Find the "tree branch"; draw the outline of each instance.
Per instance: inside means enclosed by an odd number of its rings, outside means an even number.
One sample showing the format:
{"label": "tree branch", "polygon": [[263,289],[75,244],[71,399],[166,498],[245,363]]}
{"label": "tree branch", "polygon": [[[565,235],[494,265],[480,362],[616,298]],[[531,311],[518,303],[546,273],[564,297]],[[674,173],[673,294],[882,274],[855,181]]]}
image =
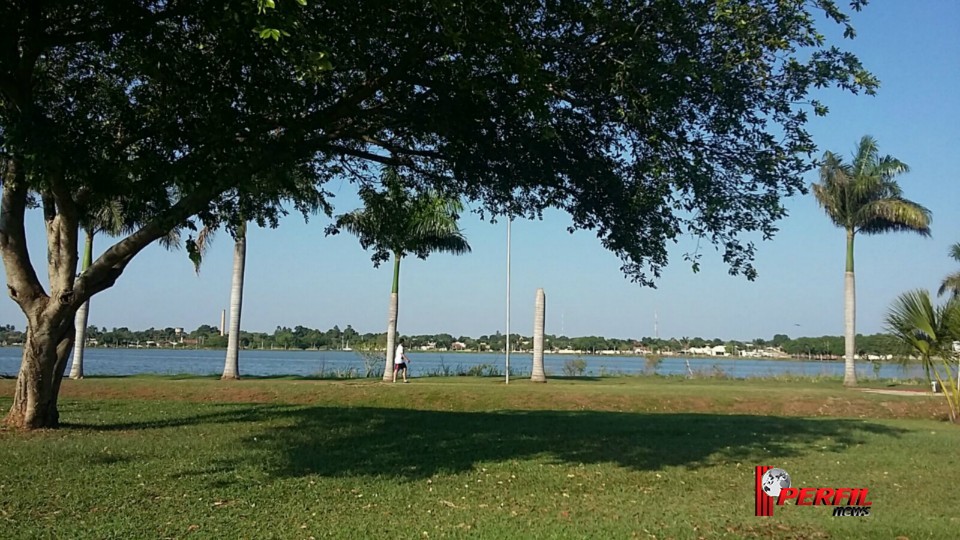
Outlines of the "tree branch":
{"label": "tree branch", "polygon": [[394,154],[401,154],[425,158],[429,159],[444,160],[445,156],[441,153],[427,150],[418,150],[396,145],[388,141],[381,140],[376,138],[363,135],[361,140],[378,146]]}
{"label": "tree branch", "polygon": [[396,157],[383,156],[365,151],[333,144],[326,144],[323,148],[346,156],[359,158],[385,165],[396,166],[400,166],[409,165],[408,160],[395,158]]}
{"label": "tree branch", "polygon": [[65,187],[62,174],[58,173],[51,177],[51,187],[50,194],[56,206],[56,216],[48,226],[48,271],[51,296],[55,298],[61,303],[69,303],[73,292],[73,287],[78,265],[78,245],[79,217],[70,191]]}
{"label": "tree branch", "polygon": [[30,316],[29,312],[33,311],[37,300],[48,298],[40,283],[30,259],[26,243],[24,224],[27,196],[24,174],[19,163],[14,159],[8,159],[6,165],[6,176],[3,180],[3,191],[0,203],[0,249],[7,277],[7,286],[10,297]]}
{"label": "tree branch", "polygon": [[132,258],[148,245],[167,234],[170,230],[202,210],[212,198],[224,190],[216,182],[212,182],[182,198],[168,209],[105,251],[75,282],[73,303],[79,306],[93,295],[110,287],[122,273]]}
{"label": "tree branch", "polygon": [[106,39],[117,34],[133,30],[139,27],[149,26],[180,15],[183,11],[183,3],[179,6],[174,6],[159,12],[151,12],[147,9],[132,4],[126,7],[134,8],[129,12],[121,15],[122,22],[97,28],[95,21],[88,22],[81,28],[70,28],[62,29],[59,33],[45,34],[43,42],[43,48],[63,46]]}

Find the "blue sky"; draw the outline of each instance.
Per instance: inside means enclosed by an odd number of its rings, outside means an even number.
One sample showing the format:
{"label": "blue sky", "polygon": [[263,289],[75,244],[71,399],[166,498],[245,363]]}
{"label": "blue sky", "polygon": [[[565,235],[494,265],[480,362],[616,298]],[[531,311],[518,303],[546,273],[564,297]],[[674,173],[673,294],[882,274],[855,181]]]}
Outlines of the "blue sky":
{"label": "blue sky", "polygon": [[[783,333],[792,336],[842,334],[844,239],[808,194],[787,200],[790,215],[773,241],[760,243],[756,263],[760,275],[755,282],[731,276],[713,247],[704,248],[701,272],[694,274],[681,255],[695,248],[696,240],[685,236],[671,250],[671,262],[655,290],[630,283],[619,271],[620,260],[602,248],[592,231],[565,232],[570,220],[562,212],[547,213],[543,221],[515,221],[512,230],[512,331],[531,333],[535,290],[543,286],[547,296],[547,332],[560,334],[635,337],[653,335],[656,312],[661,337],[701,336],[743,340]],[[925,205],[933,211],[932,239],[903,234],[857,238],[858,332],[881,332],[884,310],[899,293],[917,287],[935,289],[944,275],[958,269],[946,252],[951,243],[960,242],[960,174],[951,166],[960,137],[960,32],[960,3],[952,0],[897,1],[876,0],[854,18],[858,39],[844,42],[882,82],[877,97],[851,96],[834,90],[821,94],[831,111],[826,118],[813,118],[810,128],[819,147],[849,156],[862,134],[877,137],[882,149],[909,164],[913,170],[900,179],[906,196]],[[275,230],[250,229],[242,327],[271,332],[276,326],[345,327],[348,323],[361,332],[385,331],[391,275],[389,264],[376,269],[352,236],[324,237],[325,217],[316,217],[307,224],[292,214]],[[505,223],[487,224],[471,214],[462,220],[474,253],[461,257],[435,255],[426,261],[408,259],[402,263],[399,330],[404,334],[441,333],[478,336],[505,329]],[[232,253],[232,240],[221,232],[198,277],[183,251],[171,253],[152,246],[135,259],[115,287],[93,298],[89,324],[137,328],[218,324],[220,311],[228,306]],[[41,265],[45,259],[41,217],[33,212],[27,223],[32,259]],[[333,182],[337,212],[352,210],[358,203],[352,186]],[[25,320],[16,305],[7,298],[0,302],[0,322],[23,328]]]}

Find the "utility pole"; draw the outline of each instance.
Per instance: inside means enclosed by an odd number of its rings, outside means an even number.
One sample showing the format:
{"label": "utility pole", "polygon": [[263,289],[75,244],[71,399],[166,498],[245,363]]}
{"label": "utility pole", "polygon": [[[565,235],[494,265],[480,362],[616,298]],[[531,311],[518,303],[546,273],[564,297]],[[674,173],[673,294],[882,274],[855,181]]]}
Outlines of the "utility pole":
{"label": "utility pole", "polygon": [[505,371],[505,384],[509,384],[510,370],[510,290],[510,267],[511,245],[511,226],[512,218],[509,218],[507,224],[507,246],[506,269],[506,304],[507,308],[506,317],[506,324]]}

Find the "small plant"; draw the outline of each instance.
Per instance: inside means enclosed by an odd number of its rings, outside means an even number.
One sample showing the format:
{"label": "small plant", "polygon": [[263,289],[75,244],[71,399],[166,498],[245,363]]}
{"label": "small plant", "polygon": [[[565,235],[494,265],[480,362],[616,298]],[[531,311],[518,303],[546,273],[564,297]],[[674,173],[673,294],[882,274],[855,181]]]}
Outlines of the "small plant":
{"label": "small plant", "polygon": [[322,355],[320,365],[316,376],[321,379],[325,377],[326,371],[326,359],[325,355]]}
{"label": "small plant", "polygon": [[563,366],[563,371],[565,376],[573,377],[574,376],[581,376],[586,372],[587,362],[583,359],[578,357],[578,358],[566,361]]}
{"label": "small plant", "polygon": [[644,371],[649,374],[655,374],[660,366],[662,362],[662,356],[655,354],[649,354],[645,359]]}
{"label": "small plant", "polygon": [[332,378],[337,379],[352,379],[359,378],[359,373],[355,367],[351,367],[346,369],[337,369],[332,372]]}
{"label": "small plant", "polygon": [[458,376],[496,377],[503,375],[503,372],[496,366],[492,364],[485,363],[481,364],[475,365],[466,369],[462,366],[458,365],[457,372]]}
{"label": "small plant", "polygon": [[727,379],[732,378],[723,368],[716,364],[715,363],[712,367],[711,377],[717,379]]}
{"label": "small plant", "polygon": [[452,375],[453,371],[451,367],[446,365],[442,356],[440,358],[440,365],[435,371],[438,376],[448,377]]}
{"label": "small plant", "polygon": [[385,366],[382,354],[381,353],[369,351],[356,352],[360,357],[364,366],[364,378],[382,378]]}

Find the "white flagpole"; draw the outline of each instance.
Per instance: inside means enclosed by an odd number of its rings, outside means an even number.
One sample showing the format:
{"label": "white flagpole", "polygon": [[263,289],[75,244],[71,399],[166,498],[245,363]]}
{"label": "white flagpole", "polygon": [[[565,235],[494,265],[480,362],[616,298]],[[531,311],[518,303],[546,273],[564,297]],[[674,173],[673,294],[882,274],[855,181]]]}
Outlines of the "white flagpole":
{"label": "white flagpole", "polygon": [[507,222],[507,247],[506,270],[506,304],[507,308],[506,317],[506,339],[505,362],[506,369],[505,378],[505,384],[509,384],[510,372],[509,374],[510,366],[510,267],[511,245],[511,227],[512,217]]}

